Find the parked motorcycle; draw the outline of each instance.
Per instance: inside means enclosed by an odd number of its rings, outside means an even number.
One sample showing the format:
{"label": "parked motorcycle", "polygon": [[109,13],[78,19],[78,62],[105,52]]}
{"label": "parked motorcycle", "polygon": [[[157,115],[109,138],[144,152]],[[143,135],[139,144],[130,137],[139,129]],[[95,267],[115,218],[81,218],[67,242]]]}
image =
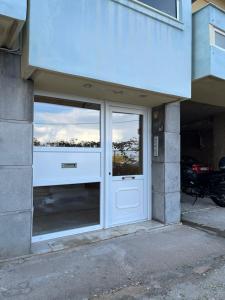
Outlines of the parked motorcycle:
{"label": "parked motorcycle", "polygon": [[195,198],[194,205],[199,198],[209,197],[218,205],[225,208],[225,157],[222,158],[219,163],[219,171],[213,171],[209,166],[201,165],[198,161],[191,157],[183,157],[181,161],[181,187],[183,192]]}

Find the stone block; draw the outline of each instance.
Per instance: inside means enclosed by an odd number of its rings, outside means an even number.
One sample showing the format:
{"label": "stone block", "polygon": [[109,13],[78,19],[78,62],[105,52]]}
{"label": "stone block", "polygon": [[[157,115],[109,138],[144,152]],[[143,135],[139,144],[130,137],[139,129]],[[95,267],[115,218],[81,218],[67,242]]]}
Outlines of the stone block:
{"label": "stone block", "polygon": [[152,166],[152,183],[153,191],[156,192],[165,192],[165,164],[163,163],[154,163],[153,161]]}
{"label": "stone block", "polygon": [[31,212],[24,212],[20,213],[13,213],[2,215],[0,215],[0,258],[6,258],[24,255],[30,253],[31,243]]}
{"label": "stone block", "polygon": [[153,190],[152,197],[152,217],[153,219],[163,223],[165,222],[165,193],[154,192]]}
{"label": "stone block", "polygon": [[169,132],[180,133],[180,103],[178,102],[173,102],[175,103],[166,104],[165,107],[165,132]]}
{"label": "stone block", "polygon": [[[20,69],[21,71],[20,65],[21,67],[20,61],[21,57],[17,55],[1,52],[0,53],[0,80],[3,77],[20,78],[21,73]],[[1,91],[2,93],[2,90]]]}
{"label": "stone block", "polygon": [[175,163],[176,162],[180,163],[180,134],[176,133],[171,133],[165,132],[165,162]]}
{"label": "stone block", "polygon": [[0,167],[0,213],[20,211],[27,210],[32,210],[32,196],[33,192],[32,185],[32,167]]}
{"label": "stone block", "polygon": [[4,122],[0,121],[0,165],[5,166],[13,166],[32,165],[32,124],[19,122]]}
{"label": "stone block", "polygon": [[166,193],[165,196],[165,223],[168,224],[175,224],[180,222],[181,217],[181,213],[180,196],[180,192],[176,192],[174,193]]}
{"label": "stone block", "polygon": [[168,193],[175,192],[179,192],[180,190],[180,164],[178,163],[165,163],[164,168],[165,166],[165,192]]}
{"label": "stone block", "polygon": [[11,120],[17,120],[28,121],[32,122],[33,116],[33,83],[30,81],[25,81],[21,79],[6,77],[2,76],[0,79],[0,119]]}

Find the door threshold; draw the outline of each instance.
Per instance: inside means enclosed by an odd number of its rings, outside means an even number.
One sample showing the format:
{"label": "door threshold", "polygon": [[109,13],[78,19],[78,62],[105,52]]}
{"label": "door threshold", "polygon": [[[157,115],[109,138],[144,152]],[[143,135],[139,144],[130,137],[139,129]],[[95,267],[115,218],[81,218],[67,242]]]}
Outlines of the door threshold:
{"label": "door threshold", "polygon": [[60,251],[64,250],[94,243],[115,238],[117,237],[124,236],[130,234],[135,234],[141,232],[148,232],[153,230],[160,229],[167,227],[167,225],[160,223],[156,221],[146,221],[144,222],[136,223],[128,225],[122,225],[115,227],[106,229],[102,229],[86,233],[78,234],[73,236],[67,237],[58,238],[54,240],[37,242],[32,245],[32,254],[41,254]]}
{"label": "door threshold", "polygon": [[75,229],[67,230],[51,233],[41,235],[33,236],[32,239],[32,243],[36,243],[46,241],[55,240],[60,238],[64,238],[88,232],[90,232],[102,229],[102,225],[93,225],[95,226],[91,226],[83,227]]}

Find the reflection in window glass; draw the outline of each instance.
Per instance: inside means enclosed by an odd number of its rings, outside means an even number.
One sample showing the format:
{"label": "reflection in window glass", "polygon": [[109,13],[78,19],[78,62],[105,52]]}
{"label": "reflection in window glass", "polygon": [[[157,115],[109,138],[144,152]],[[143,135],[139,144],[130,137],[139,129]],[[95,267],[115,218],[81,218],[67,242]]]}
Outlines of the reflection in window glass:
{"label": "reflection in window glass", "polygon": [[225,49],[225,35],[222,34],[216,31],[215,32],[215,45],[224,49]]}
{"label": "reflection in window glass", "polygon": [[143,116],[135,114],[112,112],[112,144],[113,176],[134,175],[138,175],[142,174],[142,170],[143,168],[142,164],[143,158]]}
{"label": "reflection in window glass", "polygon": [[34,146],[40,146],[44,147],[48,146],[55,147],[100,147],[100,105],[90,103],[61,100],[61,104],[55,103],[34,102]]}
{"label": "reflection in window glass", "polygon": [[172,16],[176,18],[177,16],[177,0],[138,0],[138,1],[150,6],[154,8]]}
{"label": "reflection in window glass", "polygon": [[34,199],[33,201],[34,205],[33,228],[33,235],[40,235],[88,226],[96,225],[100,223],[100,183],[87,183],[83,184],[65,185],[54,186],[34,187]]}

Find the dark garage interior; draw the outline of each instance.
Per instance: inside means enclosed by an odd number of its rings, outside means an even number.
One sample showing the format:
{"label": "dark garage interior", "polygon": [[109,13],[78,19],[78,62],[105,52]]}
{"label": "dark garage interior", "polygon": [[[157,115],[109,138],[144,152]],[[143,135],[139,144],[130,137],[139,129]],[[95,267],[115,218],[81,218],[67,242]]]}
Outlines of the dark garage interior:
{"label": "dark garage interior", "polygon": [[225,156],[225,107],[221,107],[189,101],[181,102],[181,157],[186,156],[191,156],[197,159],[201,163],[210,165],[214,169],[218,169],[218,164],[221,157]]}
{"label": "dark garage interior", "polygon": [[[193,160],[193,163],[211,171],[219,171],[219,162],[221,158],[225,156],[225,108],[211,105],[194,102],[189,100],[181,103],[181,178],[182,176],[183,166],[187,160]],[[216,205],[209,197],[201,199],[201,196],[193,206],[195,198],[182,193],[181,202],[182,200],[182,212],[192,209],[199,208],[205,208]],[[181,179],[181,185],[184,183]]]}

